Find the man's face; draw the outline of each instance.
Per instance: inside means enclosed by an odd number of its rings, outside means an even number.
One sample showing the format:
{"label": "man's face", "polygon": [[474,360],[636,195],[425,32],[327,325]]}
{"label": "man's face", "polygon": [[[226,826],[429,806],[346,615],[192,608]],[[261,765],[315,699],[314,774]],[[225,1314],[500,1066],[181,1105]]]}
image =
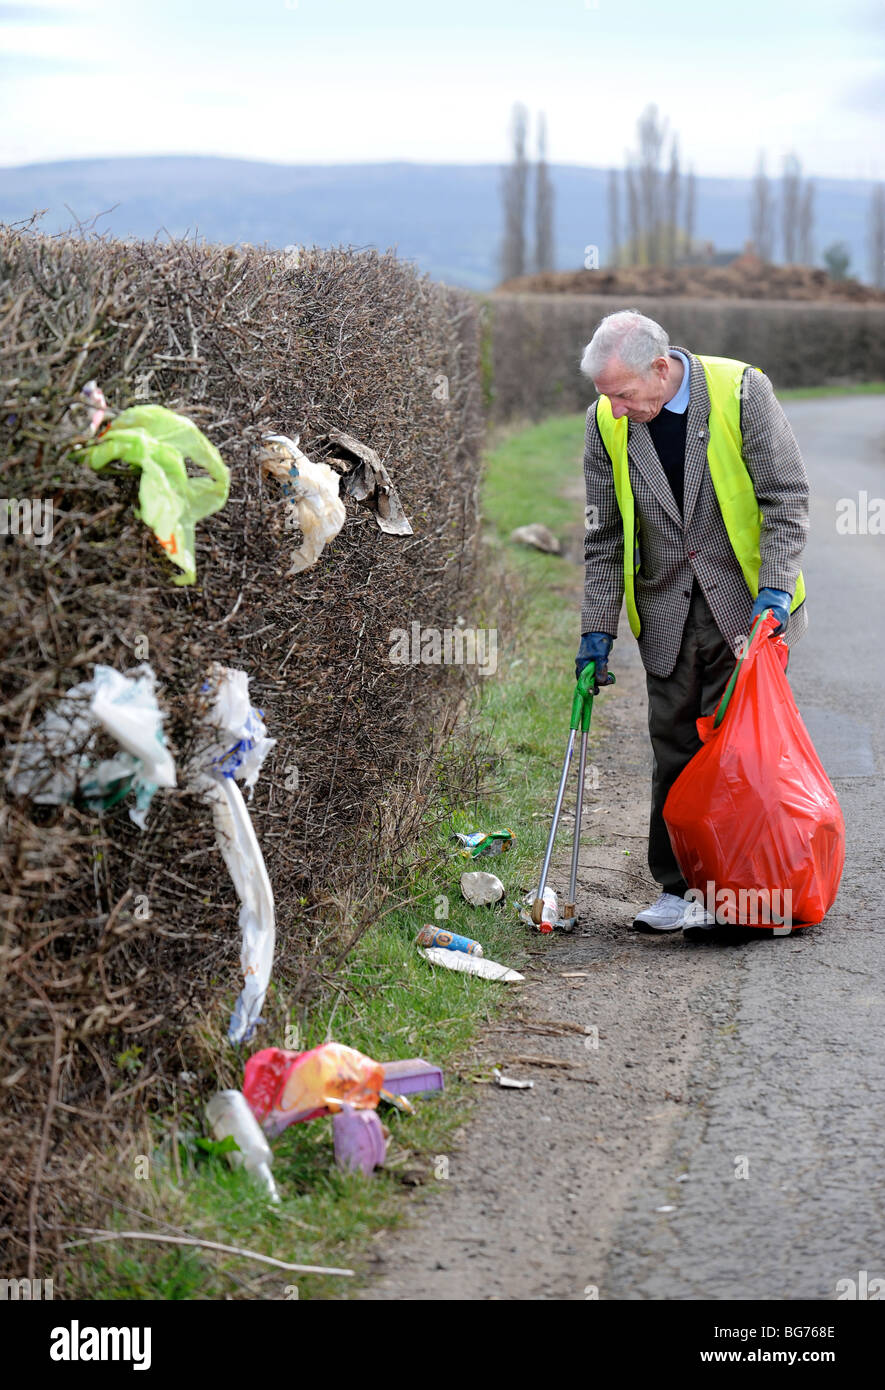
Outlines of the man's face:
{"label": "man's face", "polygon": [[617,420],[626,415],[629,421],[647,423],[659,414],[667,397],[671,357],[657,357],[646,374],[637,374],[623,365],[618,358],[612,358],[593,381],[598,392],[607,396],[610,401],[613,415]]}

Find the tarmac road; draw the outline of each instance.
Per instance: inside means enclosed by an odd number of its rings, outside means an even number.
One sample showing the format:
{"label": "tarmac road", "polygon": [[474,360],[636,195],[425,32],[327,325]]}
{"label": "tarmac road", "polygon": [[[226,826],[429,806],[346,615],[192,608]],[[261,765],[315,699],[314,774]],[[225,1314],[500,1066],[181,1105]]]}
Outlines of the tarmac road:
{"label": "tarmac road", "polygon": [[[788,410],[813,483],[812,531],[804,568],[809,592],[809,631],[794,651],[789,674],[796,698],[841,803],[848,829],[846,866],[838,902],[820,929],[742,950],[742,975],[734,999],[730,1031],[712,1048],[697,1075],[707,1097],[704,1120],[681,1135],[680,1148],[690,1176],[674,1214],[649,1234],[637,1212],[624,1219],[610,1266],[609,1291],[614,1297],[831,1298],[840,1278],[885,1277],[885,852],[885,654],[881,602],[885,589],[885,535],[836,534],[837,499],[885,496],[885,402],[878,397],[796,403]],[[739,1154],[748,1156],[749,1179],[733,1177]]]}
{"label": "tarmac road", "polygon": [[[644,861],[649,766],[642,667],[625,622],[611,660],[620,683],[597,702],[602,734],[595,751],[599,790],[588,793],[579,893],[580,934],[536,942],[535,964],[505,1023],[482,1039],[473,1062],[535,1080],[532,1091],[481,1088],[481,1104],[448,1162],[449,1180],[429,1185],[410,1231],[382,1239],[364,1297],[422,1299],[835,1299],[840,1280],[885,1278],[885,795],[885,660],[881,611],[885,582],[885,535],[836,532],[838,499],[885,498],[885,400],[857,397],[793,403],[787,408],[813,482],[812,534],[804,561],[811,628],[792,653],[789,676],[801,711],[839,796],[847,824],[847,861],[839,900],[823,925],[796,934],[734,945],[702,945],[630,933],[633,912],[655,895]],[[546,1066],[519,1060],[539,1056],[564,1065]]]}

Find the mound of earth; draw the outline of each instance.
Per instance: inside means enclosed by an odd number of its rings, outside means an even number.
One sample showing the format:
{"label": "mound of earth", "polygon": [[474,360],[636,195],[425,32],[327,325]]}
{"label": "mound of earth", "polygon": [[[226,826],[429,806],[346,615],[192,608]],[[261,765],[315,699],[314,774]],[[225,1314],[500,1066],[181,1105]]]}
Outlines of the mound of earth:
{"label": "mound of earth", "polygon": [[645,267],[547,272],[513,278],[498,286],[498,292],[531,293],[593,294],[627,297],[643,295],[657,297],[826,301],[885,303],[885,292],[863,284],[854,279],[833,280],[824,270],[800,265],[777,265],[764,262],[753,254],[745,253],[726,266],[692,265],[677,267]]}

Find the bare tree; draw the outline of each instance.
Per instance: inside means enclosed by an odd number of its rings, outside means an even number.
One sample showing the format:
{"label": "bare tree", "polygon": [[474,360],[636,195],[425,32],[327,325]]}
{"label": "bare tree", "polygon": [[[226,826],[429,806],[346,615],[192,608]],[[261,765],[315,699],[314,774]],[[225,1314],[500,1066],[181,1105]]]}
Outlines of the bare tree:
{"label": "bare tree", "polygon": [[[667,167],[661,168],[667,139],[667,121],[659,118],[657,107],[651,103],[644,109],[637,123],[638,153],[628,153],[625,158],[625,177],[628,234],[621,259],[635,265],[674,265],[682,239],[682,209],[683,185],[677,136],[671,137]],[[619,219],[617,196],[617,174],[612,170],[609,181],[609,214],[611,231],[613,218]],[[694,216],[694,183],[691,175],[685,190],[685,215],[692,225]]]}
{"label": "bare tree", "polygon": [[814,182],[807,179],[802,190],[800,199],[798,229],[799,258],[802,265],[810,266],[813,262],[814,257],[813,238],[814,210]]}
{"label": "bare tree", "polygon": [[609,240],[608,265],[616,267],[621,263],[621,227],[620,204],[619,175],[617,170],[610,168],[608,182],[608,206]]}
{"label": "bare tree", "polygon": [[671,267],[675,265],[677,253],[677,238],[679,217],[680,174],[678,144],[677,139],[674,135],[672,142],[666,185],[664,238],[664,264]]}
{"label": "bare tree", "polygon": [[885,288],[885,184],[879,182],[873,190],[870,206],[869,231],[871,281],[878,288]]}
{"label": "bare tree", "polygon": [[685,181],[683,224],[688,255],[691,256],[694,234],[696,211],[696,195],[695,178],[693,170],[690,166]]}
{"label": "bare tree", "polygon": [[554,254],[553,213],[554,195],[547,162],[547,149],[546,118],[542,112],[538,121],[538,151],[535,184],[535,271],[553,270]]}
{"label": "bare tree", "polygon": [[526,235],[525,228],[527,201],[528,165],[526,156],[527,110],[522,104],[518,103],[513,106],[511,121],[513,156],[511,164],[504,172],[502,182],[502,196],[504,220],[504,227],[501,251],[501,269],[503,281],[525,274],[526,270]]}
{"label": "bare tree", "polygon": [[644,252],[647,264],[658,265],[662,261],[661,172],[659,167],[666,134],[666,122],[659,122],[657,106],[651,103],[645,108],[638,122],[639,151],[638,170],[639,195],[645,245]]}
{"label": "bare tree", "polygon": [[796,264],[800,235],[801,207],[801,164],[796,155],[791,153],[785,157],[781,184],[781,224],[784,261],[788,264]]}
{"label": "bare tree", "polygon": [[627,222],[628,230],[627,263],[634,266],[642,263],[641,230],[639,197],[636,172],[628,161],[625,170],[625,177],[627,196]]}
{"label": "bare tree", "polygon": [[760,152],[757,168],[752,187],[751,202],[751,234],[755,252],[764,262],[771,262],[774,252],[774,202],[769,181],[766,173],[764,152]]}

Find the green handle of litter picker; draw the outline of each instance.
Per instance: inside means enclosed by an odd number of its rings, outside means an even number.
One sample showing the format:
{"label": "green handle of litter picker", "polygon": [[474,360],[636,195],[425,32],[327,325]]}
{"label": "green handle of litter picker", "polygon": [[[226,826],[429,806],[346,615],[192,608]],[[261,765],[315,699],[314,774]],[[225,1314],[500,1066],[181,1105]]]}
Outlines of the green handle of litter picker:
{"label": "green handle of litter picker", "polygon": [[[590,727],[593,702],[592,686],[595,678],[596,662],[590,660],[583,670],[577,682],[572,704],[570,729],[583,732],[588,732]],[[615,684],[615,678],[610,674],[610,683]]]}
{"label": "green handle of litter picker", "polygon": [[759,624],[771,613],[771,609],[765,609],[757,618],[751,630],[746,649],[738,659],[734,670],[724,691],[716,710],[713,723],[713,729],[718,728],[724,717],[733,694],[743,661],[748,653]]}
{"label": "green handle of litter picker", "polygon": [[[584,708],[586,701],[586,691],[581,690],[581,682],[589,671],[593,673],[596,669],[596,662],[590,662],[581,672],[581,679],[575,687],[575,693],[572,697],[571,706],[571,719],[570,728],[581,728],[581,721],[584,717]],[[590,695],[591,704],[594,696]]]}
{"label": "green handle of litter picker", "polygon": [[589,694],[584,703],[581,721],[581,732],[585,733],[589,731],[590,727],[593,703],[593,696]]}

